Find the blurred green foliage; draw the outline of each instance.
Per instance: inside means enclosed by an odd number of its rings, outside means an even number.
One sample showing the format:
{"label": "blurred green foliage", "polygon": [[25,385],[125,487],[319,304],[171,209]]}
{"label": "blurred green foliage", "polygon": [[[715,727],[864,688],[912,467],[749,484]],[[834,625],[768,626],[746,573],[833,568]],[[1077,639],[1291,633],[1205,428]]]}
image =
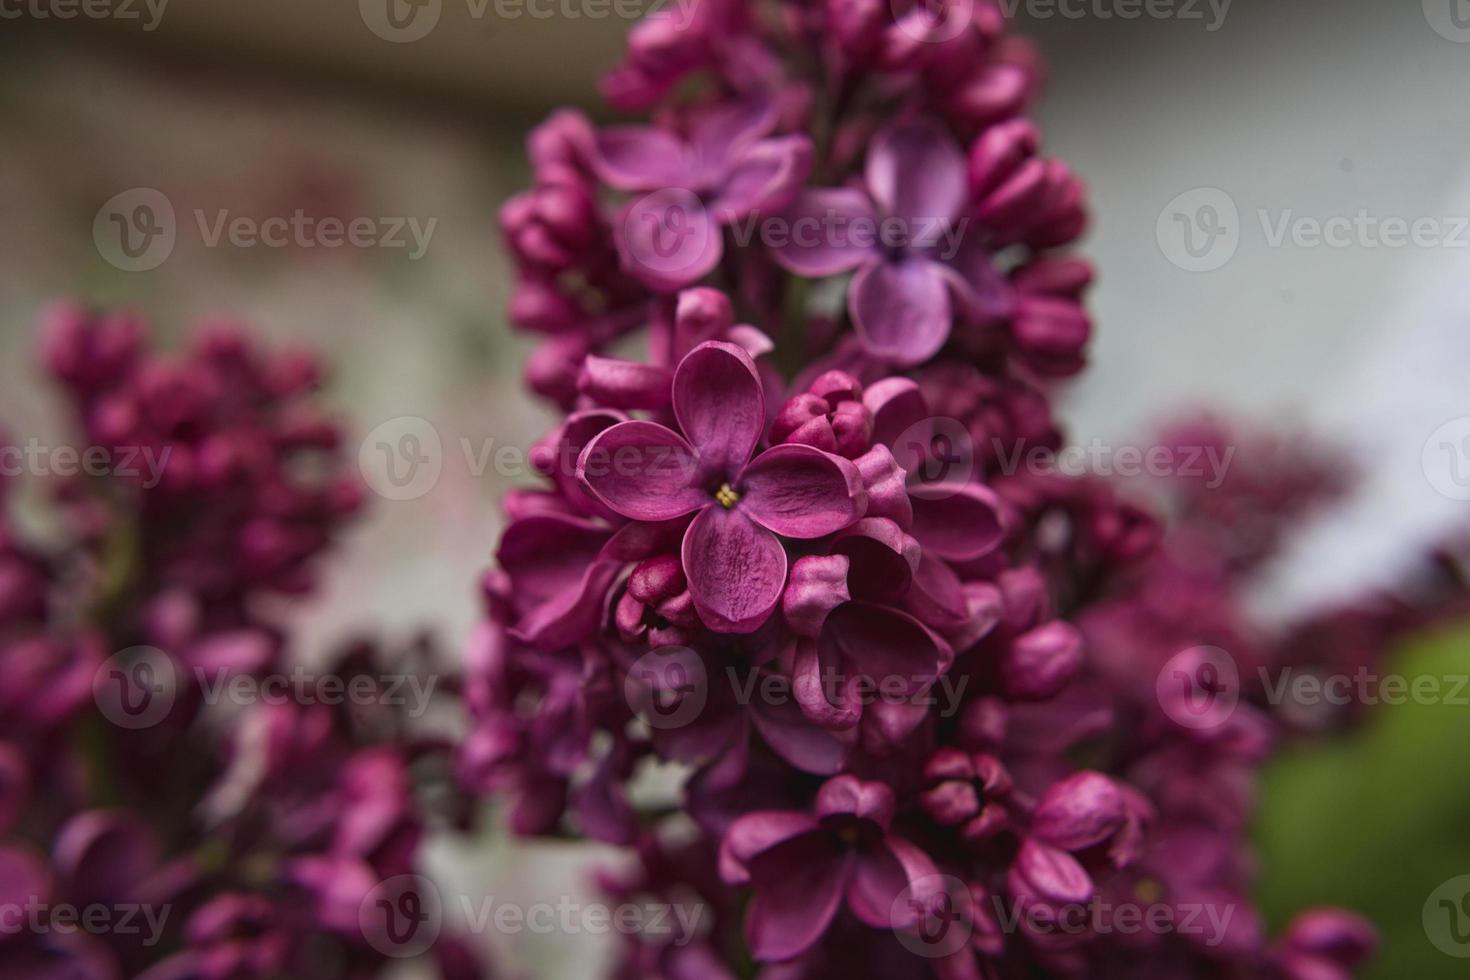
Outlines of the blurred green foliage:
{"label": "blurred green foliage", "polygon": [[[1470,685],[1457,692],[1455,678],[1470,675],[1470,626],[1462,625],[1416,638],[1380,668],[1379,675],[1438,676],[1444,695],[1458,694],[1457,703],[1382,704],[1369,709],[1360,729],[1347,736],[1289,748],[1270,768],[1262,785],[1257,835],[1261,875],[1258,896],[1273,931],[1281,928],[1295,910],[1324,903],[1345,906],[1367,915],[1379,928],[1383,941],[1380,954],[1365,976],[1369,980],[1429,980],[1470,977],[1470,959],[1454,958],[1432,945],[1422,921],[1426,902],[1443,881],[1470,873],[1470,706]],[[1447,917],[1449,912],[1435,907],[1431,914]],[[1470,941],[1458,947],[1470,957]]]}

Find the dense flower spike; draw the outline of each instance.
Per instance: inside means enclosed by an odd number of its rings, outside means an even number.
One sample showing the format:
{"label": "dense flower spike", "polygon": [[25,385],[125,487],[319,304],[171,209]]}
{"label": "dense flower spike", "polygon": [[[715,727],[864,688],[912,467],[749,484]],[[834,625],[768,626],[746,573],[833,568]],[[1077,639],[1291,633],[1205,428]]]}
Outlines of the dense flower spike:
{"label": "dense flower spike", "polygon": [[[396,950],[366,929],[360,914],[379,882],[418,871],[420,844],[436,813],[418,797],[416,781],[448,788],[445,748],[415,732],[414,712],[427,705],[440,669],[426,643],[393,653],[366,641],[349,644],[312,673],[294,674],[289,636],[261,598],[310,590],[314,563],[360,505],[358,483],[347,476],[337,427],[314,405],[320,370],[305,354],[267,352],[235,326],[210,326],[177,358],[149,353],[140,320],[60,305],[42,318],[41,356],[79,422],[82,474],[49,476],[60,508],[58,541],[28,544],[0,513],[0,874],[9,920],[0,941],[0,974],[7,976],[218,980],[272,976],[369,977],[387,969]],[[447,978],[481,976],[475,957],[446,937],[433,952]],[[423,706],[383,695],[395,672],[425,691]],[[136,927],[78,927],[67,912],[137,919]]]}
{"label": "dense flower spike", "polygon": [[[1046,386],[1081,369],[1092,326],[1082,304],[1091,266],[1067,250],[1086,224],[1082,186],[1063,163],[1041,156],[1039,131],[1023,114],[1042,74],[1031,48],[1005,35],[1000,7],[840,0],[816,4],[700,0],[640,23],[604,91],[617,109],[651,112],[651,124],[598,127],[576,112],[557,113],[529,141],[537,186],[502,215],[521,283],[511,311],[519,327],[553,334],[527,367],[528,382],[567,412],[534,454],[546,485],[507,498],[509,525],[483,589],[489,616],[471,646],[467,695],[475,723],[458,761],[466,785],[511,799],[510,824],[521,833],[582,835],[636,847],[641,866],[607,888],[697,897],[714,915],[692,944],[630,943],[619,977],[746,977],[846,976],[972,978],[1346,975],[1372,948],[1372,930],[1348,913],[1312,911],[1271,945],[1247,899],[1250,785],[1280,726],[1245,693],[1201,724],[1156,681],[1169,658],[1211,642],[1251,658],[1253,636],[1225,583],[1254,565],[1269,539],[1226,561],[1225,524],[1269,496],[1253,483],[1227,498],[1184,486],[1183,523],[1171,530],[1100,480],[1030,470],[1025,461],[1064,446]],[[679,798],[636,805],[627,785],[651,762],[680,766]],[[639,326],[647,326],[646,362],[609,352]],[[1182,924],[1189,909],[1217,913],[1213,933]],[[1124,929],[1130,914],[1171,927]],[[1179,669],[1213,666],[1203,653]]]}

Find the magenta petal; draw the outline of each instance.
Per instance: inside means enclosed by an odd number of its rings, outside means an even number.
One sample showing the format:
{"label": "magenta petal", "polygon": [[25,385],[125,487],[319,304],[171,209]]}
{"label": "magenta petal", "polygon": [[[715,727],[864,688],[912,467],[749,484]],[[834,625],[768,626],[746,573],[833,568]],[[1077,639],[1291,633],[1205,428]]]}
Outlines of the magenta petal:
{"label": "magenta petal", "polygon": [[715,268],[723,253],[723,239],[720,229],[698,196],[684,188],[666,187],[645,194],[630,202],[615,227],[615,241],[623,267],[628,273],[656,291],[671,292],[697,282]]}
{"label": "magenta petal", "polygon": [[797,634],[812,637],[819,635],[822,625],[831,611],[851,598],[847,583],[850,561],[845,554],[803,556],[792,565],[789,583],[783,596],[783,614],[788,624]]}
{"label": "magenta petal", "polygon": [[1123,797],[1117,785],[1109,778],[1095,771],[1084,770],[1052,785],[1043,796],[1032,816],[1031,834],[1056,847],[1073,852],[1084,850],[1112,837],[1123,827],[1126,817]]}
{"label": "magenta petal", "polygon": [[819,278],[849,271],[878,257],[876,236],[877,218],[870,200],[861,190],[850,188],[815,188],[802,191],[780,216],[782,236],[771,240],[771,253],[776,262],[788,270],[802,276]]}
{"label": "magenta petal", "polygon": [[821,939],[840,906],[848,874],[847,864],[836,855],[813,855],[794,853],[789,860],[782,861],[781,874],[771,874],[769,881],[756,892],[748,907],[745,929],[751,955],[760,961],[781,961],[797,956]]}
{"label": "magenta petal", "polygon": [[913,509],[904,471],[886,445],[878,444],[853,461],[862,476],[868,501],[865,515],[870,518],[887,518],[905,530],[912,527]]}
{"label": "magenta petal", "polygon": [[720,846],[719,860],[722,879],[729,885],[743,885],[749,882],[748,864],[762,853],[782,843],[818,829],[818,823],[807,814],[790,811],[758,811],[741,816],[731,824]]}
{"label": "magenta petal", "polygon": [[693,128],[690,141],[700,173],[720,173],[732,158],[739,156],[773,131],[778,121],[777,105],[769,99],[725,100],[717,103],[702,115]]}
{"label": "magenta petal", "polygon": [[578,383],[578,390],[597,404],[608,408],[658,411],[669,407],[671,393],[671,373],[665,368],[622,359],[590,355],[584,360]]}
{"label": "magenta petal", "polygon": [[868,154],[865,173],[868,188],[885,212],[914,224],[938,221],[946,222],[958,215],[967,197],[967,164],[957,141],[939,125],[925,121],[910,121],[886,128],[876,135]]}
{"label": "magenta petal", "polygon": [[755,212],[777,210],[785,207],[800,189],[811,172],[813,148],[810,140],[803,135],[760,141],[737,160],[725,176],[724,181],[709,203],[710,210],[720,223],[731,223]]}
{"label": "magenta petal", "polygon": [[880,846],[855,857],[852,873],[848,881],[846,898],[848,905],[857,919],[867,925],[876,928],[888,928],[892,922],[894,908],[909,883],[903,865],[887,847]]}
{"label": "magenta petal", "polygon": [[509,525],[497,552],[497,560],[511,578],[514,605],[519,616],[512,634],[522,641],[543,648],[555,648],[580,638],[595,627],[601,614],[601,600],[617,568],[617,563],[597,560],[610,535],[606,527],[588,520],[550,513],[528,516]]}
{"label": "magenta petal", "polygon": [[804,715],[814,723],[829,731],[843,731],[853,728],[861,720],[862,706],[856,687],[860,677],[851,673],[844,675],[839,672],[840,660],[832,656],[822,657],[822,648],[814,641],[802,638],[797,641],[792,670],[792,693]]}
{"label": "magenta petal", "polygon": [[712,501],[710,495],[694,483],[698,468],[696,453],[685,440],[669,428],[652,422],[634,420],[617,424],[597,435],[585,447],[577,464],[577,477],[592,496],[618,514],[638,521],[662,521],[685,515]]}
{"label": "magenta petal", "polygon": [[888,377],[868,386],[863,393],[863,403],[874,418],[873,441],[891,449],[910,427],[931,418],[927,403],[916,382],[908,378]]}
{"label": "magenta petal", "polygon": [[945,280],[932,263],[924,259],[912,259],[898,263],[876,263],[865,266],[857,273],[849,287],[848,305],[859,340],[872,355],[903,365],[919,364],[937,353],[948,337],[951,326],[951,304]]}
{"label": "magenta petal", "polygon": [[921,556],[920,545],[893,521],[885,518],[864,518],[836,537],[831,546],[833,554],[847,555],[852,563],[847,585],[853,598],[869,601],[882,602],[901,598],[908,590]]}
{"label": "magenta petal", "polygon": [[988,488],[971,484],[959,485],[930,485],[912,497],[914,519],[912,533],[927,553],[948,561],[969,561],[990,552],[1001,542],[1004,534],[998,498]]}
{"label": "magenta petal", "polygon": [[849,672],[865,675],[880,682],[888,678],[894,692],[900,691],[898,680],[903,682],[902,691],[907,695],[919,693],[948,668],[953,656],[947,645],[911,616],[883,606],[860,602],[851,602],[841,607],[828,617],[821,640],[823,646],[834,646],[842,652],[841,661]]}
{"label": "magenta petal", "polygon": [[596,132],[589,163],[599,179],[614,189],[624,191],[644,191],[676,186],[686,179],[691,154],[684,143],[665,129],[652,126],[610,126]]}
{"label": "magenta petal", "polygon": [[734,476],[751,456],[765,423],[765,398],[761,380],[754,362],[742,348],[730,343],[711,341],[699,345],[682,360],[675,372],[673,392],[674,410],[683,432],[698,451],[702,473],[728,478]]}
{"label": "magenta petal", "polygon": [[779,701],[770,705],[757,700],[752,706],[752,718],[756,728],[768,746],[784,760],[801,771],[817,775],[831,775],[840,771],[847,757],[848,746],[839,736],[809,720],[799,706],[788,701]]}
{"label": "magenta petal", "polygon": [[962,629],[968,621],[969,607],[961,580],[948,564],[926,552],[922,554],[911,588],[904,598],[904,606],[922,621],[933,628],[946,632]]}
{"label": "magenta petal", "polygon": [[1014,896],[1023,901],[1036,900],[1055,905],[1085,904],[1092,898],[1094,887],[1091,879],[1079,863],[1068,853],[1029,837],[1019,850],[1008,876],[1008,882]]}
{"label": "magenta petal", "polygon": [[850,461],[806,445],[788,444],[775,447],[758,456],[739,474],[738,487],[741,497],[738,507],[752,519],[778,534],[801,539],[821,537],[849,526],[861,516],[867,504],[861,474]]}
{"label": "magenta petal", "polygon": [[844,774],[829,780],[819,788],[815,803],[818,818],[837,816],[851,816],[872,821],[886,832],[891,824],[896,806],[893,790],[884,783],[864,780],[850,774]]}
{"label": "magenta petal", "polygon": [[764,623],[779,602],[786,579],[787,561],[785,550],[774,534],[750,520],[739,508],[731,511],[712,505],[700,513],[691,524],[683,540],[682,558],[691,596],[701,620],[714,632],[751,633]]}

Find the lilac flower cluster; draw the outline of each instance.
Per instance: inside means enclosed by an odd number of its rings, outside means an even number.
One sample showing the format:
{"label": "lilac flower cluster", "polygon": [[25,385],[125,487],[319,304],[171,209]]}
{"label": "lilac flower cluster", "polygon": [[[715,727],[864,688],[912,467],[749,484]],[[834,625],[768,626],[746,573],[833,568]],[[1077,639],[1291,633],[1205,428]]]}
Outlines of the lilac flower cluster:
{"label": "lilac flower cluster", "polygon": [[[312,566],[361,504],[338,448],[342,430],[314,404],[321,370],[307,354],[265,352],[236,325],[209,325],[177,358],[150,353],[139,320],[66,306],[50,310],[42,324],[42,363],[65,394],[84,445],[108,466],[53,475],[54,532],[38,539],[22,534],[8,513],[0,521],[0,934],[0,973],[8,977],[185,980],[288,976],[367,977],[389,965],[392,952],[364,926],[360,910],[381,881],[417,871],[421,841],[435,818],[463,822],[463,813],[434,813],[416,790],[449,776],[446,747],[418,732],[392,698],[359,697],[350,704],[291,698],[210,699],[205,688],[276,676],[298,655],[272,608],[312,588]],[[437,671],[429,647],[395,650],[364,640],[329,655],[318,673],[341,687],[368,690],[390,673]],[[482,976],[468,948],[445,936],[436,949],[444,977]],[[130,453],[157,463],[151,471],[121,464]]]}
{"label": "lilac flower cluster", "polygon": [[[536,187],[507,203],[501,217],[518,272],[512,320],[545,337],[527,365],[528,384],[566,412],[535,453],[546,482],[505,499],[509,524],[482,588],[489,616],[469,649],[466,697],[476,723],[458,758],[466,786],[505,797],[518,833],[581,836],[633,847],[641,866],[606,887],[706,903],[711,924],[692,944],[631,943],[618,975],[667,978],[892,976],[983,977],[1347,977],[1373,946],[1372,928],[1345,911],[1308,911],[1273,944],[1248,898],[1251,783],[1271,743],[1273,721],[1247,704],[1217,727],[1181,725],[1156,691],[1156,648],[1099,659],[1095,649],[1108,604],[1171,601],[1145,572],[1160,542],[1159,522],[1098,480],[1002,471],[996,456],[1015,446],[1060,446],[1046,385],[1081,369],[1091,325],[1081,303],[1091,268],[1065,250],[1085,225],[1082,189],[1065,165],[1042,156],[1026,110],[1041,77],[1031,49],[1005,34],[998,6],[964,4],[938,19],[930,6],[846,0],[809,4],[703,0],[641,23],[605,91],[618,109],[651,110],[652,125],[596,126],[577,112],[558,112],[529,138]],[[685,774],[677,801],[651,801],[635,787],[648,772],[671,763]],[[617,357],[646,326],[647,358]],[[1166,640],[1174,654],[1206,641],[1185,631]]]}

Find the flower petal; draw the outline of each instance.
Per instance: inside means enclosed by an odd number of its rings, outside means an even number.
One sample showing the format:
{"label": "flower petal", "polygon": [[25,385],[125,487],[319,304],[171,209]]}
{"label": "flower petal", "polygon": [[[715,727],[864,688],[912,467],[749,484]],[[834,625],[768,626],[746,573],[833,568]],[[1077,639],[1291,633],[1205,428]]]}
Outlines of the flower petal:
{"label": "flower petal", "polygon": [[757,699],[752,705],[752,718],[757,729],[768,746],[784,760],[801,771],[817,775],[832,775],[840,771],[847,757],[848,747],[836,734],[810,721],[797,704],[782,699],[770,704]]}
{"label": "flower petal", "polygon": [[778,534],[801,539],[821,537],[849,526],[861,516],[866,504],[861,475],[850,461],[806,445],[788,444],[775,447],[761,454],[740,473],[737,488],[741,495],[738,507],[752,519]]}
{"label": "flower petal", "polygon": [[848,304],[858,338],[870,354],[903,365],[914,365],[929,359],[942,347],[950,332],[952,310],[946,282],[933,263],[923,259],[914,259],[898,263],[876,263],[862,267],[849,286]]}
{"label": "flower petal", "polygon": [[822,624],[834,608],[851,599],[848,589],[849,558],[842,554],[829,555],[812,555],[801,557],[792,565],[789,583],[783,595],[783,614],[789,626],[800,636],[814,637],[820,634]]}
{"label": "flower petal", "polygon": [[710,341],[698,346],[681,361],[675,372],[673,391],[674,411],[683,432],[697,449],[702,473],[707,477],[731,478],[749,460],[765,423],[765,398],[761,380],[753,360],[742,348],[730,343]]}
{"label": "flower petal", "polygon": [[578,391],[599,405],[608,408],[656,411],[666,409],[670,403],[671,374],[666,368],[623,359],[590,355],[584,360],[578,382]]}
{"label": "flower petal", "polygon": [[719,228],[699,197],[685,188],[664,187],[641,196],[630,202],[615,226],[615,241],[623,268],[631,275],[656,291],[671,292],[697,282],[715,268],[723,253],[723,238]]}
{"label": "flower petal", "polygon": [[[798,841],[767,855],[765,860],[779,865],[780,874],[772,873],[750,902],[746,917],[745,930],[752,957],[762,961],[782,961],[801,954],[821,938],[840,906],[849,872],[847,863],[835,854],[808,854],[811,848]],[[789,856],[778,853],[789,850]]]}
{"label": "flower petal", "polygon": [[789,136],[761,141],[735,161],[708,205],[719,223],[732,223],[758,211],[774,211],[785,207],[801,188],[812,169],[813,148],[810,139],[804,136]]}
{"label": "flower petal", "polygon": [[771,243],[771,257],[786,269],[799,275],[814,278],[826,277],[849,271],[877,258],[876,237],[877,218],[871,200],[861,190],[853,188],[812,188],[801,192],[780,216],[784,235]]}
{"label": "flower petal", "polygon": [[577,463],[577,477],[592,496],[618,514],[638,521],[662,521],[685,515],[711,502],[711,496],[693,482],[698,470],[697,455],[685,440],[669,428],[652,422],[635,420],[617,424],[595,436],[584,449]]}
{"label": "flower petal", "polygon": [[724,101],[703,114],[692,130],[690,142],[700,173],[721,174],[732,160],[772,132],[778,121],[777,105],[770,99],[750,99]]}
{"label": "flower petal", "polygon": [[943,486],[934,484],[924,488],[924,493],[911,496],[914,517],[912,533],[927,553],[948,561],[969,561],[990,552],[1001,542],[1004,532],[998,499],[988,488],[972,484]]}
{"label": "flower petal", "polygon": [[691,596],[701,620],[714,632],[749,633],[760,627],[779,603],[786,578],[787,562],[785,550],[775,535],[752,521],[739,509],[729,510],[712,505],[700,513],[691,524],[683,540],[682,558]]}
{"label": "flower petal", "polygon": [[876,135],[867,156],[865,176],[869,191],[887,214],[914,223],[951,220],[959,213],[967,197],[967,164],[958,142],[942,127],[930,121],[914,120],[887,127]]}
{"label": "flower petal", "polygon": [[647,191],[659,188],[679,186],[686,179],[691,157],[690,149],[675,135],[660,127],[623,125],[604,127],[596,132],[589,154],[588,164],[600,180],[616,190],[625,191]]}
{"label": "flower petal", "polygon": [[853,598],[869,601],[884,602],[902,597],[908,590],[921,556],[919,543],[889,518],[864,518],[834,539],[831,547],[834,555],[846,555],[851,561],[851,571],[846,582]]}
{"label": "flower petal", "polygon": [[772,811],[753,812],[740,817],[731,824],[720,846],[719,862],[722,879],[728,884],[739,886],[749,883],[748,863],[766,851],[787,841],[818,830],[817,821],[807,814],[793,811]]}
{"label": "flower petal", "polygon": [[850,816],[873,821],[886,833],[892,822],[896,807],[895,797],[892,789],[882,782],[862,780],[851,774],[843,774],[827,781],[818,790],[815,803],[817,817]]}
{"label": "flower petal", "polygon": [[[888,607],[862,602],[850,602],[834,611],[826,621],[820,643],[829,648],[834,647],[841,651],[841,663],[845,672],[865,675],[878,683],[881,692],[906,698],[919,693],[947,669],[953,655],[947,645],[911,616]],[[824,660],[834,659],[824,650]]]}

